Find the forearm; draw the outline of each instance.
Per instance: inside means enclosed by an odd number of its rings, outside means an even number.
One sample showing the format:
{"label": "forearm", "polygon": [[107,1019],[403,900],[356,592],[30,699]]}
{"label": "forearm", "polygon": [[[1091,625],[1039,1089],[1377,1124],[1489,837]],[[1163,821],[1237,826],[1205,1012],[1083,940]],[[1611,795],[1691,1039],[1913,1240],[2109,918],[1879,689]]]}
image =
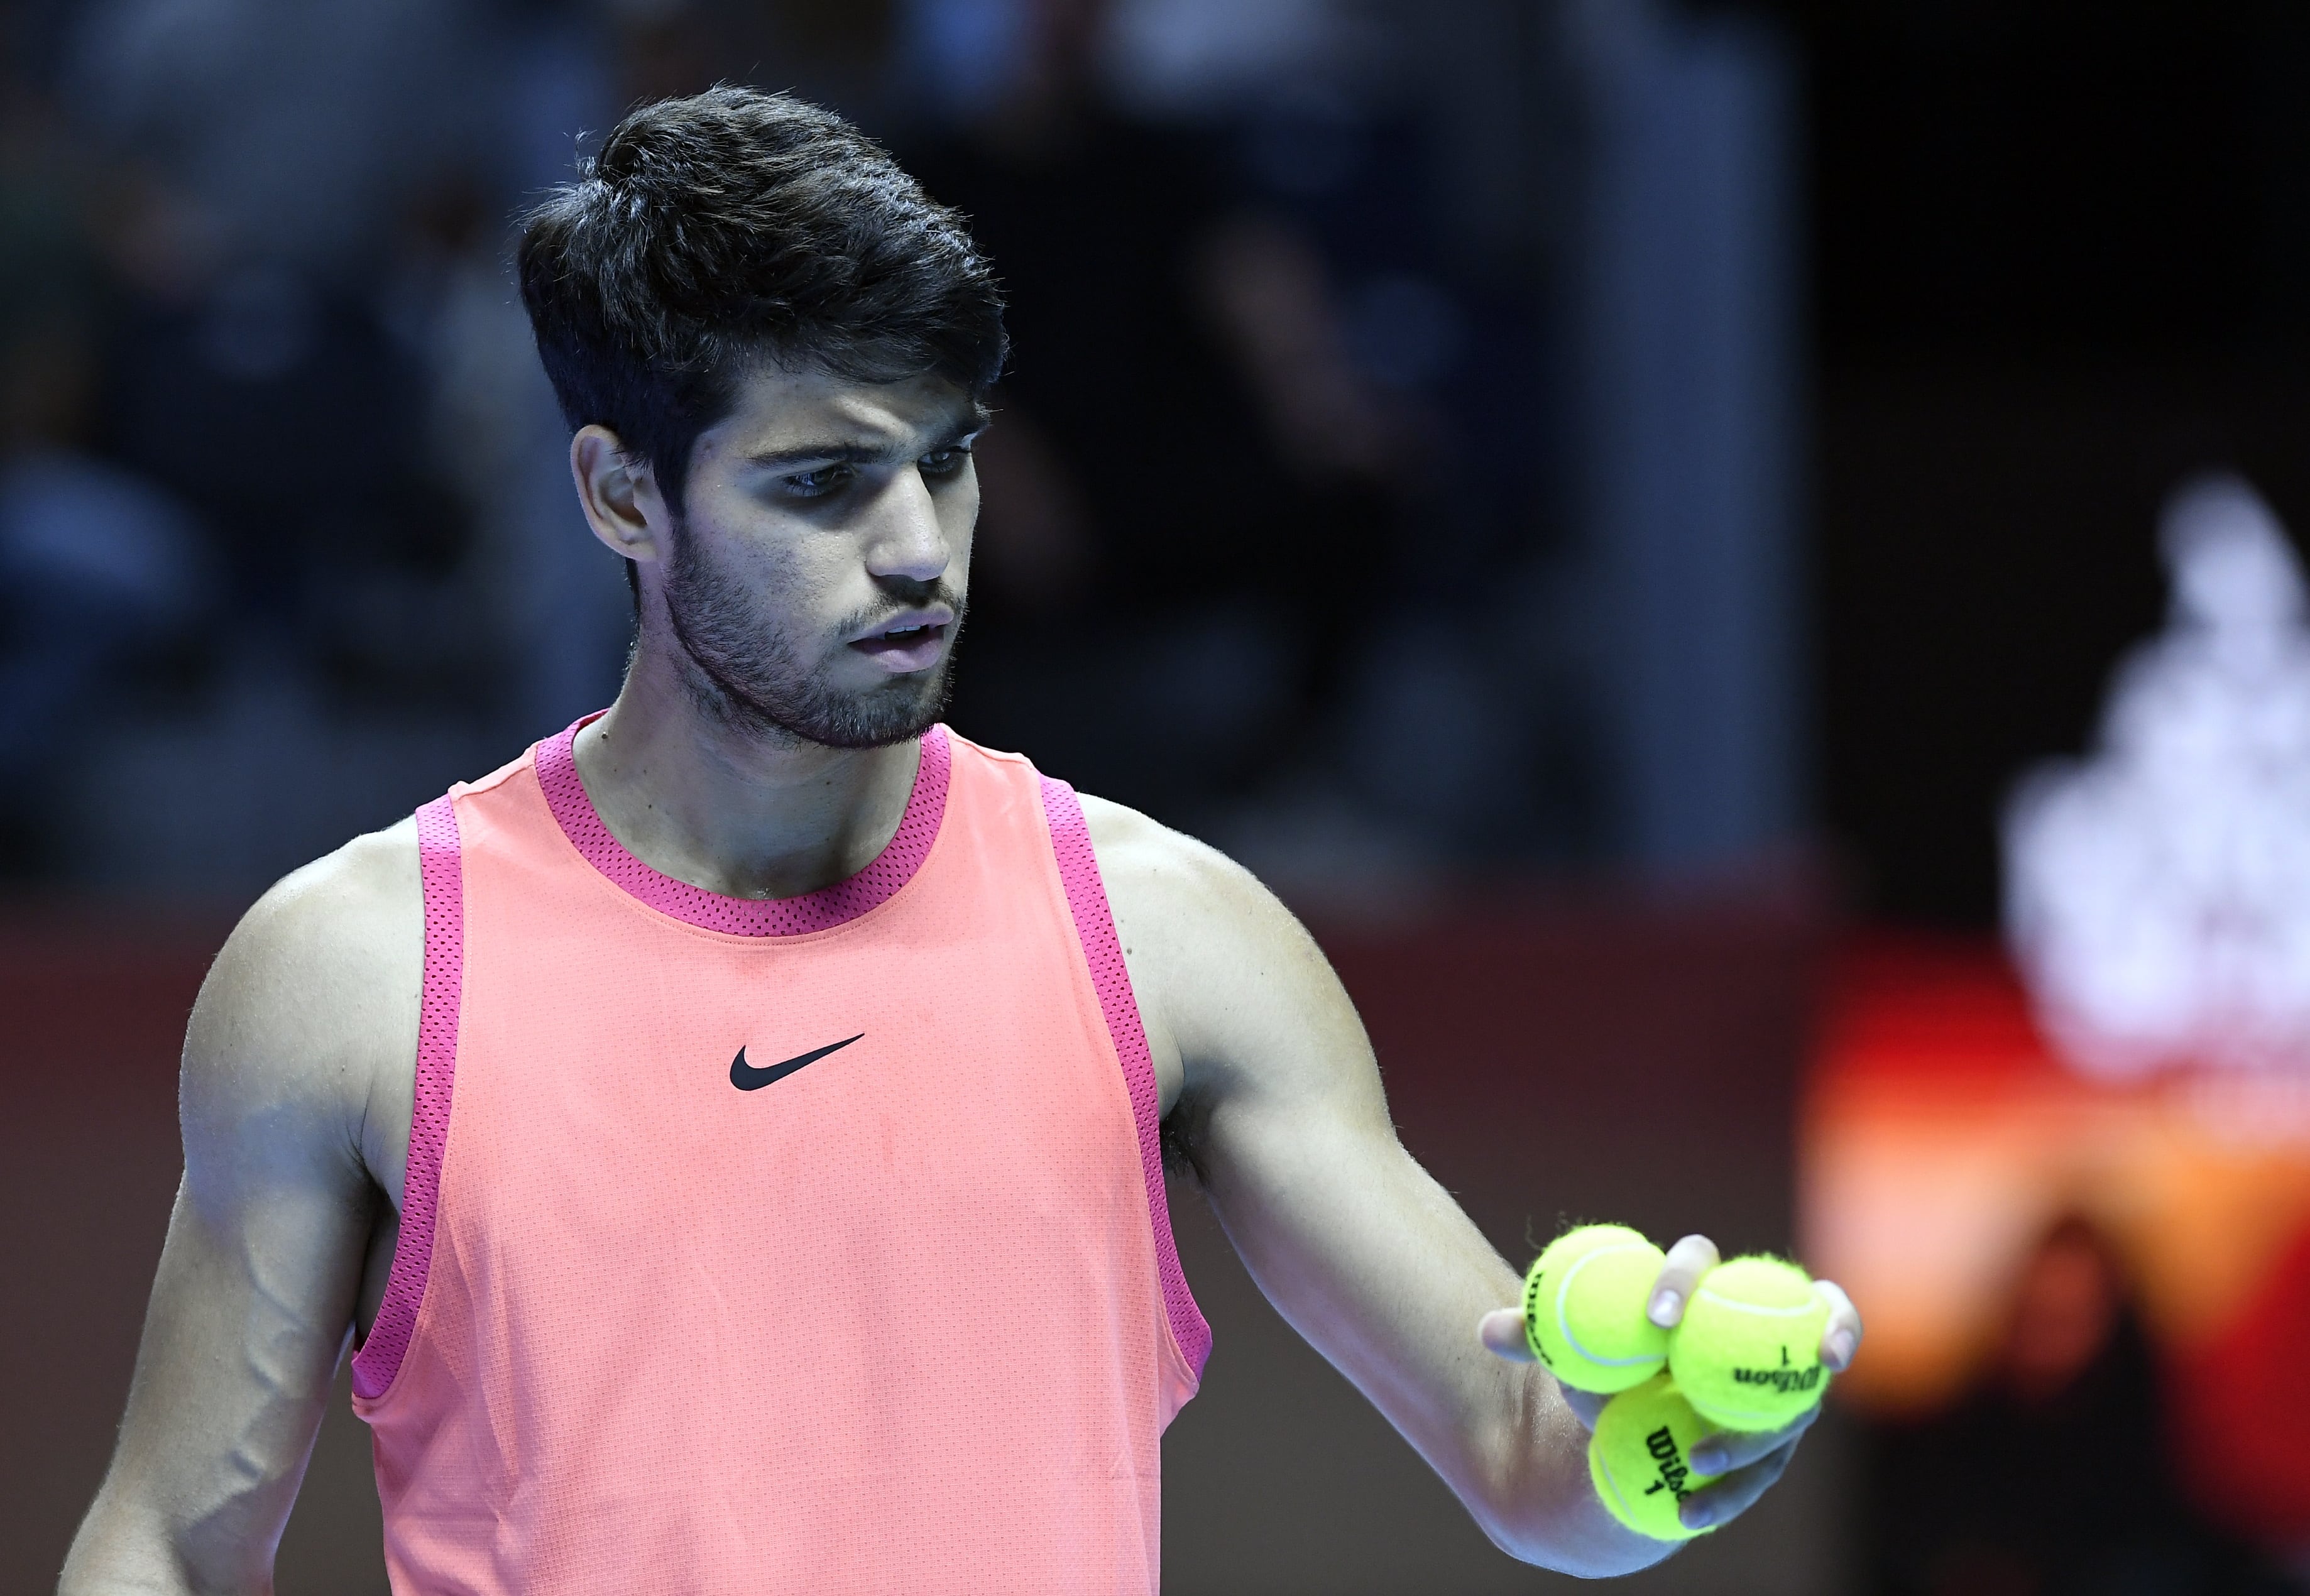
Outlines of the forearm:
{"label": "forearm", "polygon": [[[1517,1300],[1517,1277],[1443,1190],[1393,1140],[1376,1151],[1357,1127],[1324,1126],[1318,1115],[1301,1119],[1289,1139],[1262,1134],[1254,1112],[1231,1123],[1215,1115],[1206,1186],[1221,1221],[1261,1288],[1296,1329],[1363,1392],[1453,1489],[1494,1542],[1520,1560],[1586,1576],[1623,1573],[1657,1562],[1672,1548],[1620,1526],[1597,1500],[1585,1463],[1586,1432],[1544,1370],[1493,1357],[1475,1336],[1481,1316]],[[1255,1159],[1224,1149],[1238,1135],[1260,1141]],[[1314,1209],[1303,1198],[1318,1190],[1330,1200]]]}

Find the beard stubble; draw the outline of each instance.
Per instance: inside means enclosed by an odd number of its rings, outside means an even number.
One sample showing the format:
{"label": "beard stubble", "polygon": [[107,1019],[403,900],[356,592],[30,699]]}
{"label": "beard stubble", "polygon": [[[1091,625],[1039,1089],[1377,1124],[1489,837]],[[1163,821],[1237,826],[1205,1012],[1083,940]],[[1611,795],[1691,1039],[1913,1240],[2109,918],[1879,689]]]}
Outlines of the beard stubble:
{"label": "beard stubble", "polygon": [[942,716],[948,704],[954,644],[963,621],[965,603],[942,581],[925,583],[877,577],[890,602],[848,618],[831,629],[835,637],[852,637],[872,629],[877,620],[906,609],[942,603],[955,613],[947,652],[934,669],[916,677],[897,676],[864,692],[839,691],[803,664],[791,643],[764,615],[765,603],[700,551],[686,525],[677,525],[669,553],[663,597],[683,687],[702,714],[760,736],[849,750],[883,747],[914,740]]}

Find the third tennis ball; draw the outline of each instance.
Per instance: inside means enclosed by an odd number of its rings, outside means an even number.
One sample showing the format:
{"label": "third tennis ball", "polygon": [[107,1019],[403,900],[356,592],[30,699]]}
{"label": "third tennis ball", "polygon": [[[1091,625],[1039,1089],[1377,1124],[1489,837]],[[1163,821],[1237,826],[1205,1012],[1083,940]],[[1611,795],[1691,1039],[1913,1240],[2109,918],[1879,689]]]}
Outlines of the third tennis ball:
{"label": "third tennis ball", "polygon": [[1527,1273],[1524,1299],[1526,1336],[1531,1350],[1563,1383],[1585,1392],[1611,1394],[1637,1385],[1661,1371],[1666,1360],[1669,1332],[1652,1323],[1646,1314],[1648,1299],[1665,1259],[1663,1252],[1637,1231],[1618,1225],[1590,1225],[1567,1232],[1543,1251]]}
{"label": "third tennis ball", "polygon": [[1773,1431],[1793,1421],[1820,1401],[1828,1382],[1819,1350],[1830,1308],[1802,1268],[1779,1259],[1757,1254],[1724,1262],[1703,1276],[1679,1324],[1669,1334],[1669,1365],[1678,1388],[1702,1418],[1724,1429],[1746,1432]]}
{"label": "third tennis ball", "polygon": [[1689,1462],[1693,1446],[1711,1431],[1680,1395],[1672,1378],[1664,1374],[1613,1397],[1602,1410],[1589,1442],[1588,1455],[1592,1481],[1604,1505],[1620,1522],[1642,1534],[1663,1540],[1685,1540],[1703,1531],[1685,1528],[1679,1511],[1685,1496],[1717,1477],[1695,1473]]}

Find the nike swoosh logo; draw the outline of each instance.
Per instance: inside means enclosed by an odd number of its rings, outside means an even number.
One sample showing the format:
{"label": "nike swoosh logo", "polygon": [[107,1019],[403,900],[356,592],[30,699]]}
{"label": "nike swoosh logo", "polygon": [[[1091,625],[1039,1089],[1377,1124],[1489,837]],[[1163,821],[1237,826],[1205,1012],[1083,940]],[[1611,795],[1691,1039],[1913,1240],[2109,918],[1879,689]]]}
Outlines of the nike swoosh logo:
{"label": "nike swoosh logo", "polygon": [[730,1069],[729,1076],[732,1085],[741,1091],[755,1090],[773,1083],[826,1056],[863,1038],[861,1034],[824,1046],[768,1067],[751,1066],[747,1063],[745,1048],[742,1045]]}

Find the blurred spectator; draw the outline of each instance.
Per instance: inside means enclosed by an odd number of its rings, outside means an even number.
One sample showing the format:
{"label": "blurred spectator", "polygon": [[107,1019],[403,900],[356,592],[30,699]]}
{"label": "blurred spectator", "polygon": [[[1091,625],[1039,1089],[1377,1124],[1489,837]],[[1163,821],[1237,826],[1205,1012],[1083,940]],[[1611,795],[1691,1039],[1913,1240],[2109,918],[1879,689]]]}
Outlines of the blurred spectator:
{"label": "blurred spectator", "polygon": [[485,132],[493,28],[501,7],[463,0],[97,0],[79,9],[66,70],[75,111],[112,150],[134,152],[156,163],[176,189],[209,218],[228,267],[265,266],[343,287],[364,278],[390,237],[400,210]]}
{"label": "blurred spectator", "polygon": [[[55,274],[117,289],[85,318],[81,458],[106,458],[182,506],[213,554],[218,601],[182,653],[174,698],[142,698],[126,740],[82,774],[189,759],[223,802],[259,743],[275,752],[306,809],[377,824],[360,795],[320,791],[389,720],[447,763],[466,739],[530,737],[613,693],[627,606],[614,561],[587,537],[569,497],[565,438],[503,272],[504,222],[625,100],[734,79],[796,87],[894,138],[935,192],[967,210],[1010,287],[1018,359],[979,457],[986,494],[958,724],[1235,847],[1272,874],[1332,880],[1350,854],[1385,875],[1523,847],[1548,789],[1527,756],[1537,701],[1561,709],[1540,634],[1560,628],[1526,548],[1537,411],[1528,342],[1444,268],[1414,86],[1377,122],[1385,49],[1345,46],[1350,4],[1292,0],[1248,21],[1203,0],[799,0],[768,7],[731,0],[91,0],[48,18],[102,269]],[[121,814],[87,827],[86,858],[165,856],[165,838],[131,844]],[[1498,384],[1458,395],[1476,343],[1501,355]],[[1504,573],[1472,595],[1471,569]]]}
{"label": "blurred spectator", "polygon": [[449,177],[408,212],[391,285],[394,330],[416,369],[424,397],[413,439],[430,460],[430,474],[471,519],[464,546],[436,570],[436,651],[469,681],[477,669],[502,683],[506,736],[528,740],[605,705],[614,696],[630,609],[621,562],[591,536],[575,504],[569,476],[568,434],[535,353],[531,329],[507,279],[500,228],[476,174]]}
{"label": "blurred spectator", "polygon": [[769,5],[755,0],[609,0],[604,7],[617,22],[625,102],[694,93],[717,81],[742,81],[782,90],[837,108],[864,125],[878,126],[905,117],[908,107],[894,101],[895,76],[889,67],[896,30],[898,0],[783,0]]}
{"label": "blurred spectator", "polygon": [[[568,486],[567,444],[504,269],[505,227],[525,195],[569,174],[579,133],[614,112],[609,5],[534,1],[100,0],[50,17],[48,74],[74,119],[49,141],[73,156],[65,194],[81,257],[44,278],[76,286],[73,334],[3,353],[39,413],[10,421],[9,456],[39,455],[41,491],[10,502],[71,532],[40,544],[103,566],[113,628],[50,603],[48,631],[15,639],[31,685],[9,696],[21,718],[118,679],[77,721],[96,733],[36,801],[48,865],[82,879],[203,894],[248,891],[348,833],[377,826],[500,750],[603,705],[614,691],[627,604],[614,559],[587,537]],[[120,677],[119,629],[171,643],[160,665]],[[9,200],[11,239],[56,236],[44,212]],[[125,798],[158,782],[173,794],[166,809]],[[0,265],[15,285],[29,243]],[[65,441],[74,473],[54,469]]]}
{"label": "blurred spectator", "polygon": [[216,530],[243,622],[276,643],[326,651],[340,641],[331,612],[348,567],[453,558],[464,530],[456,500],[434,491],[417,420],[423,412],[420,373],[363,298],[304,274],[283,262],[250,262],[223,268],[190,299],[140,299],[123,318],[110,376],[110,443],[121,458],[180,495]]}
{"label": "blurred spectator", "polygon": [[1326,707],[1385,586],[1394,516],[1389,486],[1405,455],[1403,430],[1349,358],[1324,262],[1283,216],[1248,206],[1207,136],[1118,116],[1097,91],[1105,8],[1088,0],[1037,0],[1003,13],[1016,32],[966,103],[960,133],[911,157],[932,193],[965,211],[1007,285],[1015,356],[978,458],[985,500],[959,724],[994,742],[1031,748],[1055,770],[1176,820],[1193,820],[1292,764],[1323,757]]}
{"label": "blurred spectator", "polygon": [[[604,110],[595,31],[580,8],[426,0],[285,6],[268,0],[112,0],[82,13],[68,67],[89,123],[115,157],[142,171],[116,228],[135,291],[122,310],[107,383],[109,446],[198,509],[219,538],[236,610],[221,652],[247,677],[291,671],[397,713],[430,701],[462,716],[520,718],[519,735],[599,703],[613,685],[616,637],[557,576],[587,548],[569,500],[562,444],[503,276],[502,229],[521,191],[567,176],[583,119]],[[609,664],[566,671],[554,635]],[[568,610],[559,632],[532,613],[541,597]]]}
{"label": "blurred spectator", "polygon": [[91,230],[85,186],[44,98],[21,80],[6,83],[0,134],[0,821],[18,829],[35,820],[69,731],[85,724],[91,701],[119,664],[145,653],[197,610],[204,590],[199,532],[187,510],[148,482],[90,452],[105,283]]}
{"label": "blurred spectator", "polygon": [[1948,1412],[1881,1433],[1870,1522],[1876,1589],[1898,1596],[2238,1596],[2295,1589],[2200,1519],[2184,1502],[2175,1480],[2160,1408],[2161,1383],[2119,1264],[2099,1233],[2072,1218],[2054,1226],[2018,1274],[2008,1322],[1976,1392]]}

